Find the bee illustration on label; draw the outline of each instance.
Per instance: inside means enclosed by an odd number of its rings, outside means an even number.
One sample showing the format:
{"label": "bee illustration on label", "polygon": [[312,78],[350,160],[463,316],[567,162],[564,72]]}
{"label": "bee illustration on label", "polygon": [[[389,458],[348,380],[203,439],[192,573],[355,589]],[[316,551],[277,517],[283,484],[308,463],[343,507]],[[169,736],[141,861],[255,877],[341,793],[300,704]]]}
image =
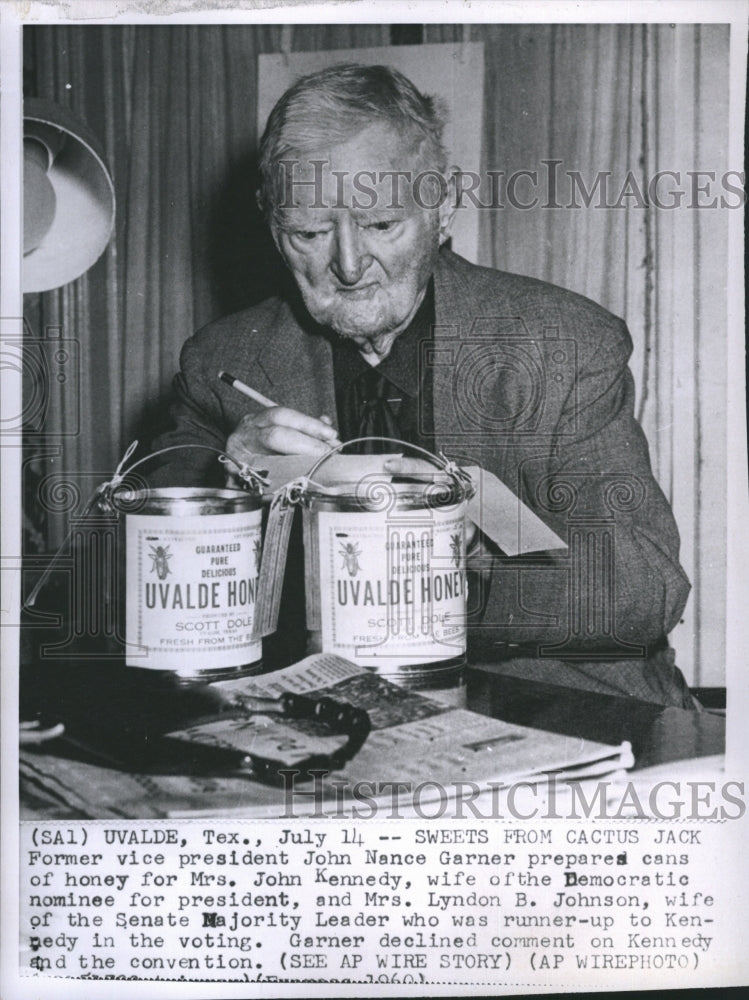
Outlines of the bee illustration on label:
{"label": "bee illustration on label", "polygon": [[451,548],[451,559],[454,563],[456,567],[460,567],[461,551],[461,536],[459,533],[451,534],[450,550]]}
{"label": "bee illustration on label", "polygon": [[260,538],[257,538],[254,543],[254,547],[253,549],[255,561],[255,570],[259,573],[260,569],[262,554],[262,542]]}
{"label": "bee illustration on label", "polygon": [[164,580],[171,571],[168,564],[171,554],[168,546],[151,546],[150,558],[152,559],[152,572],[156,572],[157,576],[159,580]]}
{"label": "bee illustration on label", "polygon": [[359,558],[361,554],[361,550],[358,543],[349,542],[347,543],[342,543],[339,552],[342,557],[342,569],[346,569],[351,577],[355,577],[360,569]]}

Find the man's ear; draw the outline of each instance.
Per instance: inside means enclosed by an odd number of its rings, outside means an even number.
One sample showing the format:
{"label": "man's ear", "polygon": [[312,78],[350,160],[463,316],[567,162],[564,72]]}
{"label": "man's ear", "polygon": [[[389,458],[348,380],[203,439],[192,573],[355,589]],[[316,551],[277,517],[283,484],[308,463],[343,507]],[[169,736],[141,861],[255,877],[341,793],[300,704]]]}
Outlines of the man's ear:
{"label": "man's ear", "polygon": [[446,183],[446,197],[442,199],[439,209],[439,242],[442,246],[449,238],[454,216],[458,206],[460,168],[453,165],[446,170],[444,176]]}
{"label": "man's ear", "polygon": [[279,243],[277,228],[274,224],[273,216],[265,211],[265,203],[261,189],[257,189],[255,193],[257,205],[265,221],[275,246],[281,255],[285,263],[285,258],[281,250]]}
{"label": "man's ear", "polygon": [[262,217],[269,225],[269,214],[266,210],[266,205],[263,193],[262,188],[258,188],[255,192],[256,203]]}

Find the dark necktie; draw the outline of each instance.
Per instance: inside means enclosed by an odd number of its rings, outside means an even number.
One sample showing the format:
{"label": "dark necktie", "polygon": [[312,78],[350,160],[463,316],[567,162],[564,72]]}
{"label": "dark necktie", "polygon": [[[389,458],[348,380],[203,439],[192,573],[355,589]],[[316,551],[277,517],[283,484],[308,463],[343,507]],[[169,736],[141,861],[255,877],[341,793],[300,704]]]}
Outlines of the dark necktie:
{"label": "dark necktie", "polygon": [[[388,399],[389,390],[393,388],[386,378],[380,373],[376,366],[359,376],[356,382],[357,408],[360,416],[358,437],[399,438],[400,430],[391,406],[397,406],[401,400]],[[390,452],[393,448],[383,441],[368,441],[361,444],[358,448],[359,452],[365,454],[376,454]]]}

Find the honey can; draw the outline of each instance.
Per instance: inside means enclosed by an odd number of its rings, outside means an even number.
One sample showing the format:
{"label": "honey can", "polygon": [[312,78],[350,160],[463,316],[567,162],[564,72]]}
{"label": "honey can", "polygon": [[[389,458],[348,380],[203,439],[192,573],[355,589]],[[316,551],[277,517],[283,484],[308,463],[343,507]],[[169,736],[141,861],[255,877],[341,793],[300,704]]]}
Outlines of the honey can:
{"label": "honey can", "polygon": [[127,666],[175,673],[180,680],[212,680],[260,670],[263,647],[255,629],[255,608],[262,551],[260,494],[231,489],[162,488],[118,491],[111,499],[122,523],[125,570],[125,662]]}
{"label": "honey can", "polygon": [[465,547],[466,506],[473,489],[469,479],[443,471],[435,473],[429,482],[387,481],[375,477],[318,491],[310,484],[299,498],[303,513],[307,624],[310,650],[334,653],[378,672],[397,684],[422,690],[459,687],[465,666],[467,586]]}

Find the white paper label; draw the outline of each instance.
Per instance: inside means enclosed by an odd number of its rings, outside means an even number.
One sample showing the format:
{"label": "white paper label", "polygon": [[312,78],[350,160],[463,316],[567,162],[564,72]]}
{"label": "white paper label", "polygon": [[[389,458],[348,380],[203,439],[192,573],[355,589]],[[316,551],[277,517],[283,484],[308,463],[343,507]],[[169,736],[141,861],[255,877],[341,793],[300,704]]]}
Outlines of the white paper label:
{"label": "white paper label", "polygon": [[261,642],[252,636],[261,552],[261,510],[249,512],[181,517],[153,515],[128,515],[126,521],[126,665],[173,671],[188,676],[209,670],[236,667],[257,661],[261,656]]}
{"label": "white paper label", "polygon": [[322,651],[341,655],[361,665],[378,667],[384,674],[402,665],[442,661],[464,654],[466,646],[465,610],[466,604],[464,505],[441,510],[418,510],[389,513],[347,513],[323,511],[318,514]]}

